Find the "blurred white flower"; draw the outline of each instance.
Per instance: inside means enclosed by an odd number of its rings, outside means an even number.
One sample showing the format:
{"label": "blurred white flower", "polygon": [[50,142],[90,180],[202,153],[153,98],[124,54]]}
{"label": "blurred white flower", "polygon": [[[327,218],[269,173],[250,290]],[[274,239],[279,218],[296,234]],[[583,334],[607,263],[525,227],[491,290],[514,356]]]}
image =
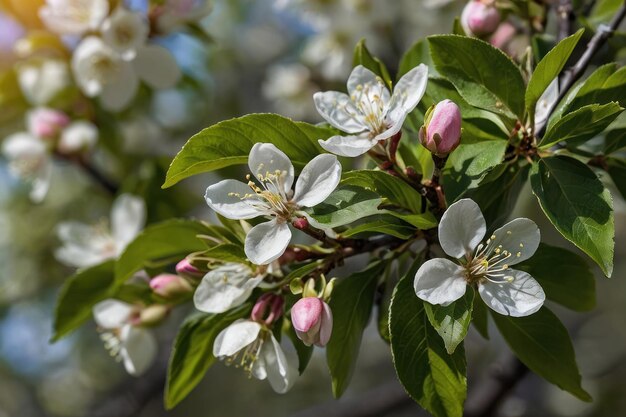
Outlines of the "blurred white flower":
{"label": "blurred white flower", "polygon": [[316,86],[310,81],[310,72],[304,65],[297,63],[292,64],[274,65],[268,69],[266,79],[262,86],[262,92],[268,100],[272,101],[278,113],[299,120],[304,119],[315,113],[311,95],[315,92]]}
{"label": "blurred white flower", "polygon": [[47,59],[42,61],[36,62],[31,61],[17,66],[18,80],[21,91],[29,102],[34,105],[43,105],[47,104],[59,94],[63,90],[71,85],[71,79],[68,65],[64,61]]}
{"label": "blurred white flower", "polygon": [[213,4],[213,0],[166,0],[160,5],[157,13],[156,24],[159,31],[165,33],[169,32],[184,24],[197,22],[212,12]]}
{"label": "blurred white flower", "polygon": [[259,323],[254,321],[240,319],[224,329],[216,337],[213,348],[213,355],[228,365],[232,364],[243,369],[259,380],[267,379],[276,393],[285,393],[290,389],[298,375],[297,365],[294,358],[285,354],[272,332]]}
{"label": "blurred white flower", "polygon": [[118,257],[130,242],[134,239],[144,226],[146,214],[144,201],[140,198],[129,194],[122,194],[115,201],[111,210],[111,224],[109,229],[106,224],[88,225],[73,221],[63,222],[58,225],[57,234],[63,245],[55,253],[56,259],[67,265],[82,268],[98,264],[106,260]]}
{"label": "blurred white flower", "polygon": [[149,368],[156,358],[158,346],[155,337],[149,330],[139,326],[140,318],[140,310],[133,305],[114,299],[108,299],[96,304],[93,308],[93,314],[97,325],[106,331],[101,335],[107,349],[115,357],[122,361],[127,372],[132,375],[139,376]]}
{"label": "blurred white flower", "polygon": [[97,31],[109,12],[109,0],[46,0],[46,4],[39,9],[39,16],[46,26],[52,31],[61,35],[81,35],[89,31]]}
{"label": "blurred white flower", "polygon": [[255,288],[260,284],[263,279],[263,275],[255,275],[251,269],[245,265],[234,263],[228,263],[208,272],[203,278],[196,290],[194,296],[194,303],[196,308],[201,311],[209,313],[221,313],[238,306],[245,302]]}
{"label": "blurred white flower", "polygon": [[136,50],[136,55],[132,61],[126,61],[112,48],[101,39],[94,36],[89,36],[81,41],[76,49],[72,58],[72,68],[77,82],[82,91],[89,97],[100,96],[103,106],[109,110],[118,111],[127,107],[135,96],[138,88],[140,79],[153,88],[158,89],[171,87],[177,82],[181,74],[176,62],[172,56],[165,48],[155,45],[143,45]]}
{"label": "blurred white flower", "polygon": [[134,59],[139,49],[143,48],[148,38],[149,30],[148,23],[140,13],[130,11],[125,8],[120,6],[104,22],[102,26],[102,36],[107,45],[117,52],[123,59],[128,61]]}
{"label": "blurred white flower", "polygon": [[45,107],[38,107],[29,111],[26,116],[28,130],[32,134],[37,137],[44,139],[53,139],[70,123],[70,119],[68,115],[61,111]]}
{"label": "blurred white flower", "polygon": [[2,152],[9,162],[9,170],[16,176],[30,183],[31,185],[30,197],[33,202],[41,202],[45,197],[49,189],[52,172],[52,164],[49,155],[48,144],[41,139],[27,132],[20,132],[11,135],[2,142]]}
{"label": "blurred white flower", "polygon": [[62,131],[57,145],[57,149],[60,153],[69,154],[91,149],[97,143],[99,135],[98,128],[92,123],[84,120],[80,120],[72,123]]}

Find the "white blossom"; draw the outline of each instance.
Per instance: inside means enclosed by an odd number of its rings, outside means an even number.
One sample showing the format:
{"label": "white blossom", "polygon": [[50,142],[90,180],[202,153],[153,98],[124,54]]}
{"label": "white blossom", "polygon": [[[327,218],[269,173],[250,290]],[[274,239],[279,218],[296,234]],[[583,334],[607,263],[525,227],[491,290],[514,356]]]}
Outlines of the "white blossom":
{"label": "white blossom", "polygon": [[439,226],[439,239],[442,248],[447,255],[458,259],[458,264],[444,258],[437,258],[426,261],[417,272],[414,283],[417,296],[432,304],[448,305],[462,297],[466,291],[467,285],[477,286],[480,296],[489,307],[500,314],[518,317],[530,315],[539,310],[544,303],[545,293],[537,281],[528,273],[509,268],[531,257],[540,243],[540,231],[534,222],[526,218],[515,219],[495,231],[484,243],[480,243],[484,238],[486,231],[485,220],[477,204],[472,199],[462,199],[450,206],[441,219]]}
{"label": "white blossom", "polygon": [[105,347],[110,351],[111,355],[122,361],[127,372],[131,375],[138,376],[144,373],[155,360],[158,347],[154,335],[148,330],[137,325],[139,320],[139,310],[133,305],[114,299],[108,299],[96,304],[93,309],[94,318],[99,327],[105,331],[101,336],[105,343]]}
{"label": "white blossom", "polygon": [[255,225],[248,233],[245,242],[245,253],[252,262],[259,265],[268,264],[282,255],[291,239],[291,232],[289,228],[289,222],[301,207],[313,207],[326,199],[339,183],[341,175],[341,165],[335,156],[327,154],[318,155],[304,167],[295,185],[295,192],[291,189],[294,182],[294,168],[289,158],[272,144],[258,143],[251,148],[248,164],[251,172],[261,185],[255,184],[248,175],[248,183],[227,179],[208,187],[205,196],[208,205],[214,210],[225,217],[236,220],[251,219],[260,216],[269,216],[272,220]]}
{"label": "white blossom", "polygon": [[366,68],[360,65],[354,68],[347,82],[348,94],[334,91],[319,92],[314,95],[315,105],[321,116],[333,126],[349,134],[349,136],[336,135],[326,140],[319,140],[320,145],[328,151],[341,156],[355,157],[368,151],[382,140],[388,139],[400,131],[406,117],[416,106],[424,94],[428,78],[428,69],[423,63],[407,73],[399,80],[391,94],[382,79]]}
{"label": "white blossom", "polygon": [[94,147],[98,140],[99,134],[97,127],[91,122],[84,120],[81,120],[73,122],[62,131],[57,146],[59,152],[66,154],[88,150]]}
{"label": "white blossom", "polygon": [[41,202],[45,197],[49,189],[52,172],[52,163],[49,155],[48,144],[43,140],[30,133],[24,132],[20,132],[11,135],[2,142],[2,152],[9,162],[9,169],[13,175],[23,179],[31,184],[30,198],[34,202]]}
{"label": "white blossom", "polygon": [[67,265],[82,268],[98,264],[106,260],[118,257],[145,225],[145,204],[141,198],[128,194],[122,194],[115,201],[111,210],[111,224],[110,228],[105,224],[88,225],[72,221],[60,223],[57,229],[57,234],[63,245],[55,253],[56,258],[61,262]]}
{"label": "white blossom", "polygon": [[262,380],[267,379],[276,393],[285,393],[291,388],[298,374],[296,359],[285,354],[272,332],[259,323],[249,320],[239,319],[220,332],[215,340],[213,348],[213,355],[227,364],[242,368],[256,378]]}
{"label": "white blossom", "polygon": [[44,105],[48,103],[56,97],[60,93],[71,85],[70,72],[67,64],[63,61],[51,59],[47,59],[43,61],[30,61],[17,66],[18,81],[22,92],[27,100],[34,105]]}
{"label": "white blossom", "polygon": [[194,303],[196,308],[201,311],[209,313],[222,313],[240,305],[246,301],[254,289],[260,284],[263,279],[263,275],[256,275],[248,266],[235,263],[228,263],[208,272],[204,277],[194,293]]}
{"label": "white blossom", "polygon": [[89,31],[97,31],[109,12],[109,0],[46,0],[46,4],[39,9],[39,16],[46,26],[52,31],[58,34],[65,35],[81,35]]}

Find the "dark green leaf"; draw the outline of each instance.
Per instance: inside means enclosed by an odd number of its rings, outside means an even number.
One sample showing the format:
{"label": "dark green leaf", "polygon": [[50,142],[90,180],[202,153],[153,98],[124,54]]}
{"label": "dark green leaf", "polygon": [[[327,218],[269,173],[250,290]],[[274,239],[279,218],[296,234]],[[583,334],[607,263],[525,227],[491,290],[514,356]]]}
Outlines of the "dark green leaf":
{"label": "dark green leaf", "polygon": [[626,147],[626,128],[622,128],[608,131],[605,138],[604,152],[602,152],[606,155],[622,150]]}
{"label": "dark green leaf", "polygon": [[228,166],[247,163],[249,152],[253,145],[260,142],[273,143],[290,158],[296,167],[302,167],[316,156],[323,152],[317,141],[321,139],[326,139],[333,135],[333,130],[300,122],[296,122],[281,116],[273,114],[251,114],[241,117],[221,122],[203,130],[189,140],[174,159],[168,171],[163,187],[167,188],[188,177],[201,173],[213,171]]}
{"label": "dark green leaf", "polygon": [[443,340],[448,353],[453,354],[456,348],[464,339],[467,333],[472,317],[474,293],[473,288],[468,288],[464,296],[458,300],[445,307],[440,305],[432,305],[426,302],[424,304],[424,309],[431,324]]}
{"label": "dark green leaf", "polygon": [[54,320],[52,342],[57,341],[79,327],[92,316],[92,309],[95,304],[113,295],[115,290],[114,281],[114,261],[108,261],[101,264],[81,270],[67,280],[64,284],[58,297]]}
{"label": "dark green leaf", "polygon": [[516,318],[493,313],[492,316],[500,332],[517,357],[529,368],[534,372],[552,383],[569,392],[584,401],[591,401],[591,397],[581,386],[581,379],[575,359],[575,353],[567,330],[555,315],[545,307],[538,312],[526,317]]}
{"label": "dark green leaf", "polygon": [[454,35],[437,35],[428,37],[432,58],[439,73],[451,81],[464,99],[474,106],[511,117],[516,116],[521,119],[524,114],[524,102],[523,97],[525,88],[522,76],[518,68],[508,56],[498,49],[483,41],[473,38]]}
{"label": "dark green leaf", "polygon": [[447,353],[442,339],[429,323],[424,307],[424,302],[416,297],[413,284],[416,267],[412,269],[398,284],[391,303],[389,320],[392,356],[397,375],[408,394],[418,403],[435,417],[462,417],[467,388],[465,358],[463,344],[451,356]]}
{"label": "dark green leaf", "polygon": [[607,277],[611,275],[613,267],[614,237],[614,217],[611,197],[609,192],[591,169],[584,164],[573,158],[562,156],[543,158],[539,163],[533,165],[531,175],[531,186],[544,212],[548,218],[561,234],[577,246],[593,259],[601,268]]}
{"label": "dark green leaf", "polygon": [[353,274],[346,278],[339,281],[334,289],[330,303],[334,318],[333,333],[327,347],[327,360],[332,379],[332,385],[333,395],[337,398],[341,396],[347,387],[352,376],[360,347],[362,335],[371,315],[378,280],[386,264],[382,262],[375,262],[363,271]]}
{"label": "dark green leaf", "polygon": [[164,400],[165,408],[169,410],[173,408],[187,396],[204,377],[206,372],[216,359],[213,355],[213,343],[219,333],[237,319],[244,317],[250,310],[250,305],[244,305],[232,311],[216,315],[198,314],[189,317],[181,326],[174,342],[169,362]]}
{"label": "dark green leaf", "polygon": [[542,243],[535,254],[529,259],[513,267],[527,272],[537,280],[545,291],[547,298],[576,311],[587,311],[594,308],[596,301],[595,282],[594,277],[586,261],[578,255],[566,249],[547,245]]}
{"label": "dark green leaf", "polygon": [[342,184],[358,186],[373,191],[393,204],[406,209],[414,213],[420,213],[422,206],[422,197],[415,189],[399,178],[381,171],[369,170],[360,170],[345,173],[343,177]]}
{"label": "dark green leaf", "polygon": [[121,255],[115,266],[115,283],[120,284],[131,278],[134,273],[151,264],[160,262],[173,263],[183,258],[190,253],[206,249],[205,244],[196,236],[209,233],[209,229],[203,224],[197,221],[174,219],[150,226],[137,236],[134,241],[129,244]]}
{"label": "dark green leaf", "polygon": [[619,159],[608,157],[606,160],[607,171],[609,175],[613,181],[616,187],[624,199],[626,199],[626,161]]}
{"label": "dark green leaf", "polygon": [[378,214],[378,206],[383,202],[378,194],[356,186],[348,185],[341,186],[336,190],[322,203],[315,206],[307,211],[313,219],[325,227],[332,228],[349,224],[355,221],[371,215]]}
{"label": "dark green leaf", "polygon": [[487,308],[483,302],[480,297],[474,297],[473,305],[472,318],[472,323],[477,331],[484,339],[489,339],[489,316]]}
{"label": "dark green leaf", "polygon": [[341,237],[351,237],[355,236],[360,237],[365,237],[378,234],[385,234],[403,239],[407,239],[415,235],[416,231],[416,227],[408,224],[404,221],[390,215],[379,215],[375,216],[369,217],[363,221],[365,222],[352,226],[346,231],[341,233]]}
{"label": "dark green leaf", "polygon": [[407,50],[401,59],[399,66],[397,77],[398,80],[412,69],[423,63],[429,67],[429,76],[433,76],[438,75],[431,57],[427,40],[420,40]]}
{"label": "dark green leaf", "polygon": [[382,61],[371,54],[367,48],[365,43],[365,39],[361,39],[355,48],[353,59],[353,66],[355,67],[361,65],[375,73],[376,75],[380,76],[390,90],[392,89],[392,83],[390,75],[386,67]]}

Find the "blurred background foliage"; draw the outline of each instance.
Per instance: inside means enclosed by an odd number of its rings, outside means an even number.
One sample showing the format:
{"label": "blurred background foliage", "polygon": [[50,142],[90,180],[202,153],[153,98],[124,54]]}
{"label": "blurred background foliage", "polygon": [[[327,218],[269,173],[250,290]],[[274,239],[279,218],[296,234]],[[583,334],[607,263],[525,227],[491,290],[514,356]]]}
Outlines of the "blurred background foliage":
{"label": "blurred background foliage", "polygon": [[[209,177],[200,177],[164,191],[160,188],[169,161],[192,134],[218,121],[249,113],[270,111],[306,121],[318,122],[311,95],[318,90],[342,89],[351,67],[353,46],[364,37],[370,50],[395,71],[402,53],[417,40],[429,34],[449,32],[464,3],[456,0],[440,8],[428,8],[423,0],[351,0],[349,10],[331,9],[331,1],[216,0],[213,11],[192,32],[174,34],[159,41],[174,53],[186,76],[176,88],[153,92],[143,91],[132,107],[116,115],[101,114],[101,145],[94,158],[99,166],[126,190],[146,197],[149,221],[185,215],[206,219],[210,214],[201,197]],[[72,219],[91,224],[108,215],[111,197],[74,165],[57,160],[50,192],[42,204],[30,203],[26,186],[10,175],[5,162],[0,159],[0,406],[0,417],[85,416],[103,415],[121,399],[142,404],[136,416],[163,416],[160,375],[151,373],[140,379],[132,379],[107,354],[92,323],[65,340],[50,346],[52,311],[60,283],[73,271],[54,260],[53,252],[59,245],[54,228],[60,221]],[[426,415],[406,398],[395,377],[389,352],[372,325],[363,342],[357,373],[349,390],[339,402],[333,401],[322,351],[317,350],[313,362],[293,390],[283,397],[273,393],[268,385],[247,379],[243,372],[231,372],[220,363],[212,368],[201,385],[169,416],[246,416],[373,415],[382,401],[386,416]],[[509,417],[536,416],[574,417],[626,415],[623,381],[626,377],[626,282],[621,278],[626,272],[626,207],[622,199],[616,199],[616,246],[614,279],[607,280],[597,271],[598,306],[592,313],[579,314],[551,305],[570,328],[585,386],[596,398],[592,404],[583,403],[529,374],[504,403],[500,415]],[[495,331],[487,343],[473,329],[467,339],[470,395],[486,387],[481,381],[507,365],[508,349]],[[524,190],[514,214],[528,216],[541,226],[544,242],[566,245],[531,201],[530,189]],[[183,311],[177,311],[159,331],[162,357],[156,367],[163,367]],[[2,3],[28,25],[39,25],[31,12],[40,3],[36,0],[6,0]],[[5,41],[9,15],[4,13],[0,22],[0,69],[13,65],[12,42]],[[17,106],[0,110],[0,136],[13,131],[24,121]],[[3,82],[3,95],[10,92]]]}

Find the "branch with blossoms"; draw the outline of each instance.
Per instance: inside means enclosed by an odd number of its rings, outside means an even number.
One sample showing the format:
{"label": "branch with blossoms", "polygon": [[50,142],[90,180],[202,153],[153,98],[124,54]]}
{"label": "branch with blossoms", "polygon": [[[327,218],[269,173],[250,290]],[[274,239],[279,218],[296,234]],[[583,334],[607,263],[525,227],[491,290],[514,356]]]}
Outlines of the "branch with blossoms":
{"label": "branch with blossoms", "polygon": [[[126,193],[116,198],[109,225],[89,226],[70,223],[59,230],[64,244],[56,257],[81,269],[67,282],[59,298],[55,321],[55,339],[62,338],[93,316],[106,347],[133,376],[147,372],[158,352],[152,329],[163,322],[172,310],[192,302],[197,311],[182,322],[172,350],[165,389],[165,406],[172,409],[184,399],[218,360],[270,385],[277,393],[287,393],[306,369],[314,349],[324,347],[334,396],[341,397],[350,383],[365,328],[376,310],[380,337],[388,343],[397,376],[410,398],[436,417],[462,417],[467,393],[465,338],[471,325],[485,338],[496,328],[524,367],[518,366],[485,407],[489,413],[528,369],[583,401],[593,400],[583,387],[569,332],[549,307],[554,302],[576,311],[586,311],[595,304],[594,278],[585,258],[571,250],[542,243],[539,227],[530,218],[509,218],[528,182],[538,206],[563,239],[580,249],[608,277],[612,274],[615,228],[612,193],[591,167],[600,166],[623,192],[623,132],[613,124],[622,112],[626,81],[623,69],[611,64],[599,66],[576,88],[558,83],[568,60],[574,57],[585,30],[569,35],[535,57],[508,55],[511,38],[544,29],[548,15],[544,6],[530,7],[528,2],[473,0],[467,4],[453,35],[434,35],[419,41],[401,59],[395,79],[362,42],[357,45],[345,91],[316,92],[312,99],[323,123],[315,125],[268,113],[247,115],[211,125],[191,138],[173,160],[165,176],[164,189],[195,175],[243,164],[240,180],[229,178],[206,185],[205,202],[219,222],[214,224],[192,219],[169,219],[145,227],[145,203]],[[117,11],[103,27],[103,37],[85,37],[73,56],[86,56],[81,76],[103,68],[93,63],[115,56],[125,62],[116,75],[133,73],[141,79],[142,57],[152,49],[142,41],[122,48],[106,35],[115,22],[134,22],[137,16]],[[96,90],[107,105],[127,99],[106,86]],[[559,263],[578,266],[571,277],[560,277]],[[605,32],[600,26],[587,47],[593,51]],[[591,62],[588,51],[580,59],[586,68]],[[78,81],[86,89],[99,79]],[[623,9],[618,9],[613,22],[623,19]],[[590,152],[589,143],[603,143]],[[351,258],[361,254],[361,265]],[[349,265],[353,273],[337,268]]]}

